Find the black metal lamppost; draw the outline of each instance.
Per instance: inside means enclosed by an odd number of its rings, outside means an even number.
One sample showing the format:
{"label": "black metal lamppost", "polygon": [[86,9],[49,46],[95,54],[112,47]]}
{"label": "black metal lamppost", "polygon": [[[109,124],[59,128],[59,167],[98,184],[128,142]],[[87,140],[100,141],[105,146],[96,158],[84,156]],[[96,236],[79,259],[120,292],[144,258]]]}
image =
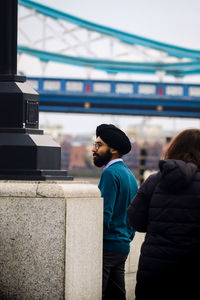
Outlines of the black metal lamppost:
{"label": "black metal lamppost", "polygon": [[39,96],[26,82],[26,76],[17,76],[17,37],[18,7],[18,0],[0,0],[0,180],[61,180],[72,179],[66,175],[68,171],[60,170],[61,152],[60,146],[52,140],[49,136],[43,135],[43,131],[38,129],[39,125]]}
{"label": "black metal lamppost", "polygon": [[140,155],[139,160],[140,158],[139,163],[140,161],[139,170],[140,186],[143,182],[144,180],[144,174],[146,167],[147,151],[145,148],[141,148],[140,151]]}

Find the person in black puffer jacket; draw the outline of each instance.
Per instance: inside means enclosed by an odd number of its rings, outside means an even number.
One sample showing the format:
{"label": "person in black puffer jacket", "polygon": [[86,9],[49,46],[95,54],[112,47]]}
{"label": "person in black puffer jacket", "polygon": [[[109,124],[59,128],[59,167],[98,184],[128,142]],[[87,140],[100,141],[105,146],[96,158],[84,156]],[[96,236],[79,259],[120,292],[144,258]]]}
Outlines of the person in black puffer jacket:
{"label": "person in black puffer jacket", "polygon": [[164,154],[164,159],[159,161],[159,172],[151,175],[147,179],[141,186],[129,207],[127,211],[129,224],[137,231],[146,233],[145,239],[142,245],[137,274],[136,291],[135,289],[136,300],[186,300],[200,299],[200,283],[199,279],[200,265],[200,156],[200,129],[188,129],[179,133],[173,140]]}

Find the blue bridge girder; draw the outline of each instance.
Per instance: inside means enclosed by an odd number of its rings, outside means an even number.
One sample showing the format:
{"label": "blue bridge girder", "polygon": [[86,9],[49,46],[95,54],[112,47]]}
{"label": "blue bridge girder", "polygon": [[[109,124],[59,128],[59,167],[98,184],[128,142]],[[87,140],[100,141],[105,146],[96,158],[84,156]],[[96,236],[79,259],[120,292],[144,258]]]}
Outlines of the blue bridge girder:
{"label": "blue bridge girder", "polygon": [[[110,47],[109,52],[111,53],[107,58],[100,56],[94,49],[97,47],[91,47],[92,39],[85,40],[77,44],[72,44],[70,47],[66,46],[68,50],[58,49],[54,53],[55,49],[50,47],[46,49],[46,47],[38,48],[41,42],[41,36],[34,42],[30,43],[30,34],[25,32],[22,35],[23,37],[18,46],[18,51],[19,55],[26,55],[38,58],[38,60],[46,63],[53,62],[100,70],[110,74],[124,73],[129,74],[136,74],[157,75],[161,73],[167,76],[174,76],[178,78],[191,75],[200,75],[200,50],[191,49],[161,42],[126,32],[105,26],[76,17],[64,12],[31,0],[18,0],[19,5],[31,11],[30,15],[22,15],[21,21],[33,15],[40,15],[38,18],[41,22],[41,15],[47,19],[58,20],[65,24],[86,30],[89,33],[98,33],[98,35],[109,38],[112,45],[116,42],[124,47],[128,47],[120,54],[123,56],[116,56],[113,50],[114,46]],[[119,57],[124,57],[123,53],[130,52],[130,45],[134,55],[133,49],[138,45],[143,48],[142,54],[149,55],[150,60],[145,61],[141,61],[136,58],[134,62],[127,54],[125,61]],[[56,33],[52,32],[52,36],[43,34],[43,39],[44,43],[53,37]],[[70,34],[70,30],[68,31],[66,25],[66,30],[62,31],[61,35]],[[148,49],[154,49],[157,54],[155,58]],[[43,33],[49,30],[44,29],[48,22],[43,21]],[[87,47],[79,49],[78,53],[75,51],[76,47],[82,47],[86,43]],[[69,40],[74,40],[74,36],[69,36]],[[19,32],[24,31],[24,25]],[[34,48],[29,46],[36,44]],[[80,49],[84,50],[83,55]],[[88,53],[88,47],[90,51]]]}
{"label": "blue bridge girder", "polygon": [[120,81],[98,80],[69,79],[55,78],[50,78],[28,77],[27,80],[39,94],[39,107],[40,111],[47,112],[72,113],[110,114],[119,115],[135,115],[169,117],[200,118],[200,85],[194,84],[168,83]]}
{"label": "blue bridge girder", "polygon": [[193,60],[199,60],[200,56],[200,50],[195,50],[164,43],[143,37],[125,32],[97,24],[93,22],[90,22],[80,18],[73,16],[62,11],[57,10],[51,7],[46,6],[34,1],[28,0],[19,0],[19,5],[24,6],[44,15],[51,18],[58,19],[72,23],[84,28],[97,32],[110,36],[114,37],[128,44],[132,45],[137,44],[146,47],[150,47],[157,50],[162,51],[174,56],[179,57],[185,57],[189,58]]}
{"label": "blue bridge girder", "polygon": [[26,46],[18,45],[18,53],[20,54],[24,53],[28,55],[36,57],[42,61],[46,62],[50,61],[84,67],[89,67],[110,73],[115,74],[120,72],[125,73],[133,73],[154,74],[159,71],[162,71],[166,73],[166,75],[170,75],[178,77],[183,77],[187,75],[195,75],[200,74],[200,60],[195,61],[183,62],[176,63],[146,62],[132,62],[118,61],[103,59],[98,59],[82,57],[77,57],[55,53],[36,49],[30,48]]}

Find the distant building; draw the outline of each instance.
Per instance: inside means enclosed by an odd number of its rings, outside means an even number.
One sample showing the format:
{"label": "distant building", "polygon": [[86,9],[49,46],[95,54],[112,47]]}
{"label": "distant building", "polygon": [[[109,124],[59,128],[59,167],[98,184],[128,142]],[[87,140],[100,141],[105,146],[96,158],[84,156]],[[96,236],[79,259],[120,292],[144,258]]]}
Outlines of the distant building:
{"label": "distant building", "polygon": [[127,130],[128,137],[134,139],[137,143],[141,145],[146,142],[151,143],[158,142],[163,144],[163,146],[166,142],[166,136],[173,136],[174,134],[175,133],[167,130],[164,130],[161,125],[154,125],[148,124],[148,119],[145,123],[144,120],[142,123],[130,126],[129,127]]}
{"label": "distant building", "polygon": [[148,142],[142,143],[140,144],[136,142],[132,144],[132,148],[131,150],[128,154],[123,157],[124,161],[126,164],[135,174],[137,176],[140,169],[140,163],[141,149],[145,149],[147,154],[146,157],[145,166],[145,170],[158,170],[158,162],[162,155],[163,144],[162,143],[153,141],[152,143]]}
{"label": "distant building", "polygon": [[163,147],[163,153],[165,153],[169,146],[171,142],[172,138],[173,137],[166,137],[166,139],[165,143]]}
{"label": "distant building", "polygon": [[[76,176],[86,176],[90,177],[99,175],[100,169],[94,167],[92,160],[92,154],[91,150],[93,141],[95,137],[88,134],[75,136],[67,135],[62,132],[62,126],[46,124],[41,127],[45,130],[45,133],[50,135],[61,145],[61,169],[69,171]],[[145,166],[145,170],[151,171],[158,170],[158,161],[162,156],[163,148],[166,143],[166,136],[173,136],[171,132],[164,131],[161,126],[157,125],[156,126],[152,125],[148,126],[145,122],[131,127],[126,131],[132,143],[132,148],[130,152],[123,157],[125,163],[134,173],[136,177],[139,176],[140,168],[140,163],[141,149],[145,148],[147,152]]]}
{"label": "distant building", "polygon": [[69,170],[72,170],[78,168],[86,168],[86,158],[88,154],[87,149],[85,145],[81,145],[83,146],[71,146],[70,158],[69,165]]}
{"label": "distant building", "polygon": [[71,149],[71,145],[67,139],[64,139],[62,143],[61,144],[61,169],[66,170],[70,169],[69,168],[70,162]]}
{"label": "distant building", "polygon": [[125,163],[129,168],[133,170],[137,170],[139,167],[139,162],[140,148],[139,144],[136,142],[134,143],[132,143],[132,147],[130,152],[127,155],[123,156],[123,159]]}
{"label": "distant building", "polygon": [[78,170],[91,170],[93,167],[91,157],[92,137],[89,135],[80,135],[74,136],[66,135],[62,137],[62,142],[60,143],[61,147],[61,168],[64,169],[77,173]]}
{"label": "distant building", "polygon": [[163,144],[159,142],[157,142],[151,143],[147,142],[143,144],[143,147],[146,149],[147,153],[146,165],[145,169],[148,170],[158,170],[158,161],[161,159],[163,147]]}

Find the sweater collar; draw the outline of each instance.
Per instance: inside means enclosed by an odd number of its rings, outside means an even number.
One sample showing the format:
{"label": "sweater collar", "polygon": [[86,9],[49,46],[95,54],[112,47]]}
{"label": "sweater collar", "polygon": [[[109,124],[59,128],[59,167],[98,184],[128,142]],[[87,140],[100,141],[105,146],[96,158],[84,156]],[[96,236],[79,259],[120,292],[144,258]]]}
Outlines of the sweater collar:
{"label": "sweater collar", "polygon": [[103,169],[106,169],[113,164],[120,161],[123,162],[123,159],[119,158],[112,160],[107,163]]}

